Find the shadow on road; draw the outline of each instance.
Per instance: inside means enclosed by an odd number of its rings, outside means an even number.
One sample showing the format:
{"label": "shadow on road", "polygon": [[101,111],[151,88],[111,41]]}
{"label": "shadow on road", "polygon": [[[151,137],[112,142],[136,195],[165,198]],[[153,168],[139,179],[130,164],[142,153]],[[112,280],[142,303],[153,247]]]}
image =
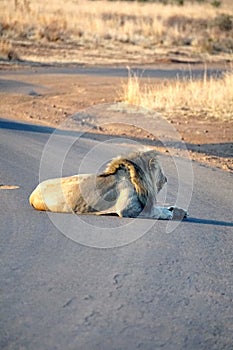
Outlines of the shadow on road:
{"label": "shadow on road", "polygon": [[[198,153],[202,153],[207,155],[209,156],[224,157],[226,158],[233,157],[233,142],[226,142],[224,143],[219,143],[213,144],[215,143],[202,144],[198,144],[186,143],[186,145],[187,149]],[[173,147],[174,148],[175,144]]]}
{"label": "shadow on road", "polygon": [[83,131],[76,129],[71,129],[68,125],[68,129],[62,129],[51,127],[33,124],[31,124],[0,118],[0,129],[17,130],[23,132],[31,132],[47,134],[51,134],[56,133],[56,135],[76,136],[103,142],[116,137],[119,139],[129,138],[134,141],[139,142],[143,145],[155,146],[163,148],[167,150],[177,150],[177,152],[183,149],[187,149],[188,151],[192,151],[205,154],[211,156],[219,157],[219,156],[228,158],[233,156],[233,143],[228,143],[206,144],[198,145],[189,143],[185,143],[181,141],[176,141],[172,140],[164,143],[159,140],[150,139],[146,138],[126,135],[117,135],[109,133],[100,133],[96,132],[95,133],[96,129],[95,125],[90,125],[88,130],[87,126],[87,131]]}
{"label": "shadow on road", "polygon": [[208,225],[222,226],[233,227],[233,222],[218,221],[218,220],[205,219],[199,218],[190,217],[184,220],[186,221],[183,222],[192,223]]}
{"label": "shadow on road", "polygon": [[28,124],[20,122],[3,119],[1,117],[0,122],[0,129],[16,130],[21,131],[33,132],[44,133],[52,134],[55,130],[54,128],[50,127],[43,126],[32,124]]}

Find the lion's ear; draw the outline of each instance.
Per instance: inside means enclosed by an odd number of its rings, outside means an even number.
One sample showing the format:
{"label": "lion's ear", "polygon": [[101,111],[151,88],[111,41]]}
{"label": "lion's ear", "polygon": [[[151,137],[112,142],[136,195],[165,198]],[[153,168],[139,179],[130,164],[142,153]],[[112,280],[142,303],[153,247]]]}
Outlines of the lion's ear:
{"label": "lion's ear", "polygon": [[157,165],[157,160],[155,158],[151,158],[149,161],[149,170],[155,169]]}

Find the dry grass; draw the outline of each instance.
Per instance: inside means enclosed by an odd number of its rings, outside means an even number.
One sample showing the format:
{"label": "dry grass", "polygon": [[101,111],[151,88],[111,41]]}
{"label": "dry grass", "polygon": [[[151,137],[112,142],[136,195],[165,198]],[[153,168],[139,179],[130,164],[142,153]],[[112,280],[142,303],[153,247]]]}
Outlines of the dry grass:
{"label": "dry grass", "polygon": [[19,57],[12,44],[6,41],[2,41],[4,40],[0,41],[0,59],[3,59],[11,61],[12,60],[19,60]]}
{"label": "dry grass", "polygon": [[171,50],[185,50],[185,54],[214,55],[222,53],[229,56],[233,50],[233,8],[231,0],[222,0],[222,7],[216,8],[208,4],[188,3],[184,6],[166,5],[155,3],[98,1],[78,0],[56,0],[46,1],[29,0],[16,8],[13,0],[0,0],[0,36],[2,40],[7,40],[14,43],[21,42],[39,43],[43,45],[65,43],[71,44],[87,49],[98,48],[111,54],[111,48],[116,46],[123,48],[120,52],[126,53],[128,49],[135,53],[155,55],[161,53],[160,49]]}
{"label": "dry grass", "polygon": [[130,104],[138,105],[161,112],[168,117],[176,115],[182,117],[198,116],[204,119],[207,118],[216,118],[228,121],[233,120],[233,71],[225,73],[221,78],[212,77],[208,79],[205,73],[202,80],[194,80],[191,75],[189,79],[178,79],[174,81],[166,81],[151,85],[150,83],[143,84],[139,77],[130,74],[127,83],[123,85],[120,95],[120,99]]}

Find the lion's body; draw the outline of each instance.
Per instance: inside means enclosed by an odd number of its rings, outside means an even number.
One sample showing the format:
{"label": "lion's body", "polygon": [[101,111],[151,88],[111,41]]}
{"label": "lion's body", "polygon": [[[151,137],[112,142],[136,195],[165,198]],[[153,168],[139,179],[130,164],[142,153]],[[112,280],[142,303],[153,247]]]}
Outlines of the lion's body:
{"label": "lion's body", "polygon": [[172,213],[173,209],[155,207],[157,194],[163,186],[167,180],[166,179],[156,157],[156,153],[153,151],[140,152],[132,154],[126,157],[120,157],[112,160],[104,172],[98,175],[91,174],[83,175],[78,175],[62,178],[47,180],[40,183],[32,193],[29,200],[31,205],[38,210],[46,210],[54,212],[74,212],[78,214],[82,214],[86,213],[99,215],[104,214],[116,214],[122,217],[135,217],[142,216],[166,219],[172,218]]}

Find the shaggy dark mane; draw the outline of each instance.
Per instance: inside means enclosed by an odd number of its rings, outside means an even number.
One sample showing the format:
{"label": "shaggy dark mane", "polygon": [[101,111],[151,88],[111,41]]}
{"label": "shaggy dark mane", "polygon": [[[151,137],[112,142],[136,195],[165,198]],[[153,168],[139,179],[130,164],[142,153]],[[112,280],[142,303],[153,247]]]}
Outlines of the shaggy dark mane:
{"label": "shaggy dark mane", "polygon": [[119,170],[125,170],[129,175],[130,180],[134,187],[142,203],[146,202],[150,193],[150,182],[148,178],[148,171],[151,171],[150,166],[151,162],[158,164],[156,158],[157,154],[154,150],[150,150],[146,152],[144,151],[134,152],[126,156],[122,156],[115,158],[108,164],[104,172],[101,176],[105,176],[112,175],[116,174]]}

